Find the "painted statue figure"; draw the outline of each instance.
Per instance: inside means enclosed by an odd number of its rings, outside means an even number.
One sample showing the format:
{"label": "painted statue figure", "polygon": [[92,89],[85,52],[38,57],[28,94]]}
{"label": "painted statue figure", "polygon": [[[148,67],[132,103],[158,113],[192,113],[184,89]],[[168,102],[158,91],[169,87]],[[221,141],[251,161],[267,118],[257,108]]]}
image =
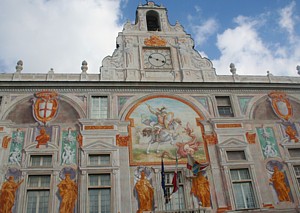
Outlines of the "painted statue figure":
{"label": "painted statue figure", "polygon": [[63,163],[64,164],[71,164],[73,161],[74,156],[74,152],[71,147],[70,145],[65,144],[64,150],[62,155]]}
{"label": "painted statue figure", "polygon": [[14,151],[11,152],[9,158],[9,163],[12,164],[17,164],[18,166],[22,166],[20,165],[21,157],[21,149],[20,151],[18,147],[15,147]]}
{"label": "painted statue figure", "polygon": [[278,154],[274,146],[276,146],[270,142],[272,141],[266,140],[266,145],[263,149],[264,153],[266,157],[274,157],[278,155]]}
{"label": "painted statue figure", "polygon": [[68,173],[65,174],[65,179],[64,179],[58,184],[59,192],[60,195],[62,199],[61,198],[60,209],[59,213],[73,213],[75,205],[76,200],[78,195],[78,188],[75,182],[70,178],[70,174]]}
{"label": "painted statue figure", "polygon": [[206,177],[203,176],[202,172],[199,172],[197,176],[198,177],[192,178],[192,184],[191,193],[195,195],[194,196],[198,198],[199,201],[201,201],[203,207],[209,207],[211,206],[210,199],[210,191],[209,182]]}
{"label": "painted statue figure", "polygon": [[285,131],[286,133],[289,137],[291,141],[294,140],[294,142],[299,142],[299,140],[296,136],[297,133],[296,132],[291,126],[287,126],[286,130]]}
{"label": "painted statue figure", "polygon": [[146,179],[144,170],[141,173],[141,179],[135,184],[135,188],[137,192],[138,196],[139,204],[139,208],[137,211],[137,213],[141,213],[145,211],[152,211],[153,207],[154,190],[149,181]]}
{"label": "painted statue figure", "polygon": [[279,201],[281,202],[286,201],[290,201],[289,193],[290,191],[289,187],[286,185],[284,173],[283,172],[279,170],[277,166],[274,166],[274,172],[270,180],[272,183],[275,189],[278,196]]}
{"label": "painted statue figure", "polygon": [[40,145],[46,145],[50,139],[50,137],[46,132],[45,128],[41,128],[40,131],[40,136],[39,134],[36,138],[36,140],[38,143],[36,147],[37,148],[39,148]]}
{"label": "painted statue figure", "polygon": [[15,195],[18,188],[24,180],[19,181],[21,182],[16,183],[13,176],[10,176],[7,181],[3,183],[0,193],[0,213],[12,213],[12,209],[14,205],[15,201]]}

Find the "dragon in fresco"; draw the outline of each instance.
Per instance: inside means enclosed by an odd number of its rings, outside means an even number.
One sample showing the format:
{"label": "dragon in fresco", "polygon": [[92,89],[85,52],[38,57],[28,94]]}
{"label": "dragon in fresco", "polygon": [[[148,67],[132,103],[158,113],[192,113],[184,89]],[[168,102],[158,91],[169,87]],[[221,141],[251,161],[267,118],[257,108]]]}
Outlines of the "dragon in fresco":
{"label": "dragon in fresco", "polygon": [[178,149],[177,150],[177,156],[180,158],[186,158],[189,153],[192,157],[197,150],[198,152],[199,147],[201,144],[197,139],[194,133],[194,131],[191,127],[189,123],[187,123],[186,126],[186,128],[184,128],[185,131],[188,136],[192,139],[186,142],[177,142],[176,145]]}

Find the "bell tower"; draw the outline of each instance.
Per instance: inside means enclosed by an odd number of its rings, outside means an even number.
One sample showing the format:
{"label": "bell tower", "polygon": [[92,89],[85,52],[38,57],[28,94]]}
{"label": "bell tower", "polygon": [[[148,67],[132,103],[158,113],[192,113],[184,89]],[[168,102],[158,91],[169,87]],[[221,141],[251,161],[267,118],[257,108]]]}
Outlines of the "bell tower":
{"label": "bell tower", "polygon": [[194,42],[189,34],[186,33],[178,21],[173,25],[169,24],[166,7],[156,5],[154,2],[149,1],[147,4],[138,6],[136,14],[136,19],[134,24],[128,21],[124,26],[123,30],[118,34],[117,41],[117,47],[112,56],[108,56],[104,58],[100,69],[102,81],[153,81],[176,82],[201,82],[204,80],[214,81],[216,77],[214,69],[210,60],[202,57],[194,48]]}

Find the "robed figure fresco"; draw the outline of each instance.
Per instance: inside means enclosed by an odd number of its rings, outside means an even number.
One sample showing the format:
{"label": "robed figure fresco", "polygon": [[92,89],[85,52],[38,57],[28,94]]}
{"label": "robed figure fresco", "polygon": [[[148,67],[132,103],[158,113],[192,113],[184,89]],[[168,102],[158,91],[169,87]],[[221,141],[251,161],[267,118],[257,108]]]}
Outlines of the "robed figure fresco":
{"label": "robed figure fresco", "polygon": [[274,172],[270,180],[272,183],[275,189],[278,196],[279,201],[281,202],[286,201],[290,201],[290,197],[289,194],[290,190],[288,186],[286,184],[285,180],[285,176],[283,172],[279,170],[277,166],[274,166]]}
{"label": "robed figure fresco", "polygon": [[137,213],[143,213],[143,211],[152,211],[153,207],[154,191],[154,190],[152,186],[145,176],[145,172],[143,171],[142,170],[140,180],[135,184],[135,188],[137,192],[138,196],[139,204],[139,208],[137,211]]}
{"label": "robed figure fresco", "polygon": [[192,185],[191,192],[194,196],[198,198],[199,201],[201,201],[203,207],[209,207],[211,206],[210,199],[210,189],[209,182],[205,176],[203,176],[202,172],[199,172],[196,177],[192,178]]}
{"label": "robed figure fresco", "polygon": [[78,195],[78,188],[76,183],[71,178],[69,173],[65,174],[65,179],[63,179],[58,185],[60,197],[61,195],[61,199],[62,197],[59,211],[61,213],[73,213],[75,205],[76,200]]}
{"label": "robed figure fresco", "polygon": [[13,176],[10,176],[7,181],[3,183],[0,193],[0,213],[12,213],[12,209],[14,205],[15,201],[15,195],[18,188],[24,180],[19,181],[21,182],[16,183]]}

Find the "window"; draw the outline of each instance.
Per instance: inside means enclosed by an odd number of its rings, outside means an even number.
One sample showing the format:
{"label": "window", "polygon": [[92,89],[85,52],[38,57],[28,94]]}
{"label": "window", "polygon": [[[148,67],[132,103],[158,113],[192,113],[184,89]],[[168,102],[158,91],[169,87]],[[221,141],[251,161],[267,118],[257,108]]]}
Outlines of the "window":
{"label": "window", "polygon": [[231,105],[230,98],[229,96],[216,96],[217,105],[219,116],[224,117],[233,117],[233,113]]}
{"label": "window", "polygon": [[234,195],[235,201],[236,209],[251,209],[256,207],[256,205],[253,187],[252,186],[252,182],[249,171],[248,169],[232,169],[230,171],[232,182]]}
{"label": "window", "polygon": [[292,148],[288,149],[290,156],[290,157],[297,158],[295,157],[300,157],[300,148]]}
{"label": "window", "polygon": [[146,17],[147,23],[147,27],[148,31],[161,31],[159,21],[159,14],[157,12],[153,11],[148,11]]}
{"label": "window", "polygon": [[48,213],[49,202],[50,186],[50,175],[43,175],[39,176],[35,175],[31,175],[28,177],[27,192],[27,199],[26,197],[27,203],[27,213]]}
{"label": "window", "polygon": [[91,116],[91,118],[96,119],[104,119],[108,117],[108,97],[104,96],[92,96]]}
{"label": "window", "polygon": [[89,213],[110,213],[111,211],[111,175],[109,174],[89,174],[88,177],[88,189],[89,209]]}
{"label": "window", "polygon": [[294,168],[296,176],[296,178],[298,182],[298,183],[300,187],[300,165],[295,165]]}
{"label": "window", "polygon": [[228,160],[236,161],[241,160],[246,160],[245,152],[243,151],[226,151]]}
{"label": "window", "polygon": [[108,154],[90,154],[89,157],[89,165],[92,166],[111,165],[110,164],[110,155]]}
{"label": "window", "polygon": [[52,165],[52,155],[32,155],[30,158],[30,165],[33,167],[51,167]]}
{"label": "window", "polygon": [[[182,176],[182,174],[179,170],[178,172],[178,191],[172,195],[172,197],[168,203],[166,205],[166,210],[170,210],[185,209],[184,191],[184,187]],[[169,198],[173,191],[173,186],[172,182],[174,174],[174,172],[166,172],[165,175],[165,182],[167,195]]]}

